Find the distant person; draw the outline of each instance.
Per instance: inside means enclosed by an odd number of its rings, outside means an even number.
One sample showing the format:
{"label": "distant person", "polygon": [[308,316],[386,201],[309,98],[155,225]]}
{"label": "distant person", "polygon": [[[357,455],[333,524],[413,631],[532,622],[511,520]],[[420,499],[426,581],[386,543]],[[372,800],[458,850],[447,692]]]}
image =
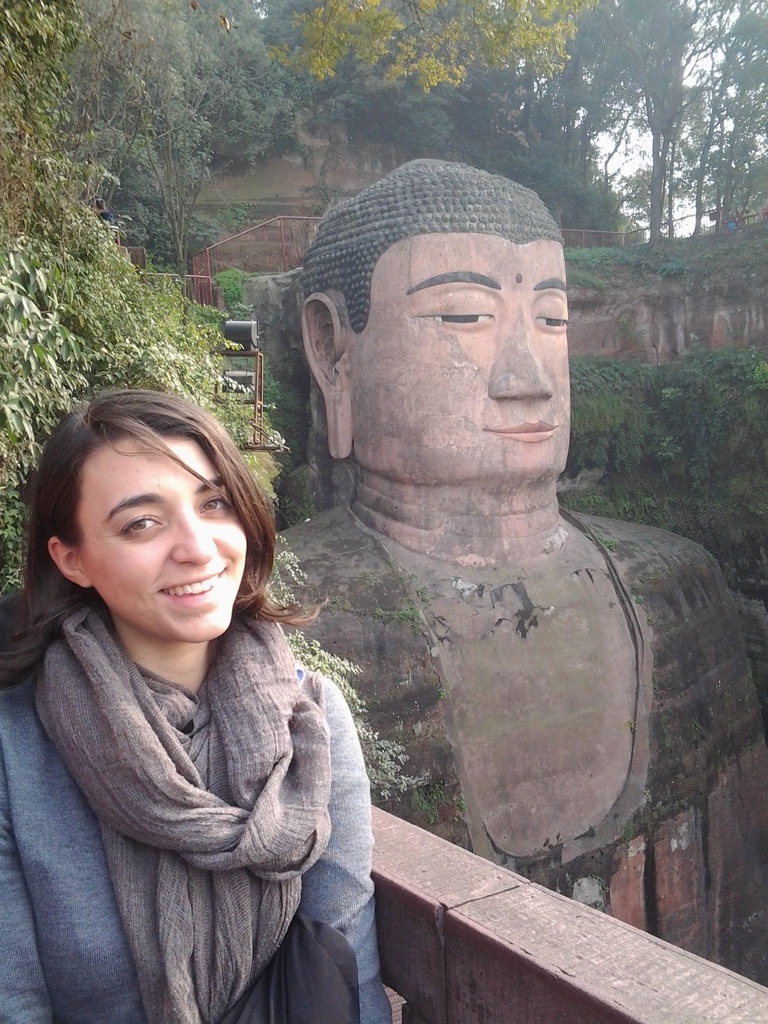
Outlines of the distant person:
{"label": "distant person", "polygon": [[97,216],[110,226],[115,226],[115,218],[111,211],[108,209],[104,200],[100,198],[95,198],[93,205],[94,211],[96,212]]}

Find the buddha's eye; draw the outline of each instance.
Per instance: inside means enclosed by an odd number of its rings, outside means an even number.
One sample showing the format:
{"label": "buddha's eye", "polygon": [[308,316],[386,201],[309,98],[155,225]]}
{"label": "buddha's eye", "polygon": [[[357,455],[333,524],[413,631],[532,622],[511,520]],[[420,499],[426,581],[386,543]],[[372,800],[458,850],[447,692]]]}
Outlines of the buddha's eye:
{"label": "buddha's eye", "polygon": [[536,318],[537,322],[542,323],[548,327],[558,328],[563,327],[568,325],[568,320],[563,318],[557,318],[540,316]]}
{"label": "buddha's eye", "polygon": [[423,316],[422,319],[431,320],[439,323],[452,324],[475,324],[481,322],[489,321],[493,319],[492,315],[488,314],[435,314]]}

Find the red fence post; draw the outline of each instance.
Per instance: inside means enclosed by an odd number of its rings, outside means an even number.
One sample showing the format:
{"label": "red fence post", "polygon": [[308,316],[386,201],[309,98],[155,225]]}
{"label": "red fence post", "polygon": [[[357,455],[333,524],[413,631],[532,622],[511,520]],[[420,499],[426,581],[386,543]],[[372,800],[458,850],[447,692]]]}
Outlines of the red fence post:
{"label": "red fence post", "polygon": [[279,221],[281,241],[283,272],[287,272],[287,261],[283,218],[280,217]]}

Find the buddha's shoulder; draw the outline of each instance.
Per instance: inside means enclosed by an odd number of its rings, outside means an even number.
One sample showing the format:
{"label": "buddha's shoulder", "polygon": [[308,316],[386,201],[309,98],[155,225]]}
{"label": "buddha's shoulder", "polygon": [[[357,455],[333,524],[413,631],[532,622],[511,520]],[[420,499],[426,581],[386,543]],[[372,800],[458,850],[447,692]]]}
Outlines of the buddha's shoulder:
{"label": "buddha's shoulder", "polygon": [[652,526],[592,515],[580,515],[564,512],[563,516],[571,527],[575,527],[612,555],[614,561],[634,571],[659,572],[677,570],[686,565],[699,570],[705,568],[721,574],[714,557],[702,546],[689,538]]}
{"label": "buddha's shoulder", "polygon": [[380,540],[360,523],[346,506],[338,506],[315,516],[281,533],[280,536],[289,550],[296,556],[301,569],[312,581],[315,588],[323,589],[323,580],[353,581],[398,574],[391,558]]}
{"label": "buddha's shoulder", "polygon": [[668,614],[674,604],[678,613],[689,614],[692,609],[704,606],[710,611],[725,609],[735,615],[733,600],[722,572],[714,557],[701,545],[685,537],[655,527],[596,516],[566,514],[569,531],[577,530],[598,548],[608,567],[624,585],[632,596],[635,603],[656,607],[659,612],[665,607]]}

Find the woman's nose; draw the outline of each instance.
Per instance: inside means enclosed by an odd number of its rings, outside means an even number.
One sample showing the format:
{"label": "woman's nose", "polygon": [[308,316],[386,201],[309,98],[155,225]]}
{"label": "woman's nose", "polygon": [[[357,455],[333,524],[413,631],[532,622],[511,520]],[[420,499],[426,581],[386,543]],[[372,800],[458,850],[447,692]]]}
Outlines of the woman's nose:
{"label": "woman's nose", "polygon": [[192,517],[188,517],[178,524],[176,541],[173,552],[175,558],[180,561],[203,563],[210,561],[216,552],[216,546],[208,524]]}

